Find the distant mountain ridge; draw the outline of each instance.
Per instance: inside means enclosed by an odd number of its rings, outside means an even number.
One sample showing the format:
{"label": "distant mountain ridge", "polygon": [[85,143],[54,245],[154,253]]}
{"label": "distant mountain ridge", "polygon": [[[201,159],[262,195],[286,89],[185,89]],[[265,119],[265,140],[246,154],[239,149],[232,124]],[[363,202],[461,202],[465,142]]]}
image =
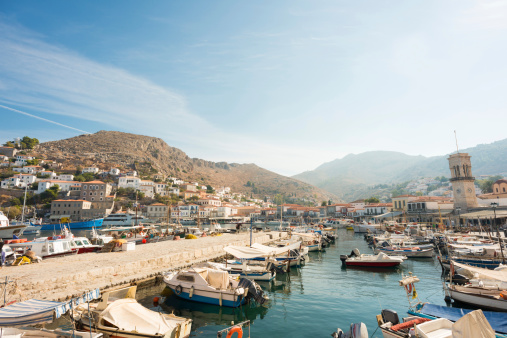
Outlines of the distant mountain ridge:
{"label": "distant mountain ridge", "polygon": [[[408,155],[399,152],[387,151],[371,151],[359,154],[349,154],[341,159],[337,159],[323,164],[314,170],[301,173],[293,177],[331,192],[348,201],[359,198],[369,197],[368,186],[379,184],[386,184],[406,181],[421,177],[450,176],[447,159],[449,155],[429,157]],[[471,148],[460,150],[460,152],[469,153],[472,157],[472,171],[475,176],[484,175],[489,175],[507,172],[507,139],[488,144],[482,144]]]}
{"label": "distant mountain ridge", "polygon": [[[108,169],[112,166],[123,168],[147,167],[153,174],[157,173],[211,185],[215,187],[229,186],[235,192],[241,192],[248,196],[252,194],[257,197],[272,196],[278,193],[297,198],[312,199],[319,203],[323,200],[338,199],[333,194],[296,179],[283,176],[259,167],[254,164],[243,164],[208,161],[196,158],[191,158],[178,148],[170,147],[166,142],[159,138],[113,131],[100,131],[94,134],[82,135],[62,140],[42,143],[36,149],[44,158],[55,159],[71,167],[96,165],[103,169]],[[249,180],[251,185],[246,186]]]}

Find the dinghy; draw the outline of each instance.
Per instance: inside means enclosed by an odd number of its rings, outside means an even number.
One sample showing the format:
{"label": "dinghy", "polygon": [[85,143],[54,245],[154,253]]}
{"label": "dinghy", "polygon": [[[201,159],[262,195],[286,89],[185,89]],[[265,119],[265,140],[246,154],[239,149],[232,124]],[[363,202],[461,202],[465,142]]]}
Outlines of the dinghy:
{"label": "dinghy", "polygon": [[361,254],[357,248],[352,251],[350,255],[341,255],[340,258],[345,266],[365,267],[384,268],[395,267],[399,265],[407,258],[403,256],[389,256],[382,252],[376,255],[366,254]]}

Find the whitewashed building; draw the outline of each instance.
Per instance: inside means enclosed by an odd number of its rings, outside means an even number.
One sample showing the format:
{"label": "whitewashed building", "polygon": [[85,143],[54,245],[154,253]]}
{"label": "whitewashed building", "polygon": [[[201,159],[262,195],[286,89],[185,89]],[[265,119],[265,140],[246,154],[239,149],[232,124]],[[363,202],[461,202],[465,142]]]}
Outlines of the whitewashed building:
{"label": "whitewashed building", "polygon": [[86,167],[82,169],[82,173],[90,173],[95,174],[99,173],[99,168],[95,167]]}
{"label": "whitewashed building", "polygon": [[133,176],[123,176],[125,177],[120,177],[118,180],[118,187],[121,188],[132,188],[138,190],[141,185],[141,179],[137,177]]}

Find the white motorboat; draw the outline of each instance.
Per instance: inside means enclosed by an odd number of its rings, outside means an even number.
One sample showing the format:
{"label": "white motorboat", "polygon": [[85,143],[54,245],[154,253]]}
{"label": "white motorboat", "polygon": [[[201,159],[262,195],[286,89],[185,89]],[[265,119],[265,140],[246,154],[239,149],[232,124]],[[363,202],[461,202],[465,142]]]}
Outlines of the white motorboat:
{"label": "white motorboat", "polygon": [[207,268],[196,268],[198,267],[176,272],[168,272],[164,274],[164,281],[169,288],[174,292],[177,297],[188,300],[222,306],[231,307],[238,307],[252,298],[259,304],[263,304],[267,299],[260,287],[254,282],[244,278],[238,280],[230,275],[227,271],[218,270]]}
{"label": "white motorboat", "polygon": [[140,215],[136,215],[135,213],[125,212],[120,212],[111,214],[104,218],[102,224],[104,226],[114,226],[112,227],[121,226],[133,226],[142,223],[146,221],[145,217]]}
{"label": "white motorboat", "polygon": [[144,307],[135,300],[136,285],[111,292],[104,292],[101,303],[90,303],[89,310],[87,305],[79,306],[74,310],[75,317],[81,328],[92,331],[105,334],[110,337],[133,338],[138,337],[161,338],[184,338],[189,337],[191,329],[192,320],[177,316],[153,311]]}
{"label": "white motorboat", "polygon": [[2,211],[0,211],[0,238],[5,239],[12,239],[16,237],[20,237],[23,233],[27,226],[24,224],[14,225],[10,225],[9,222],[8,218],[6,217]]}
{"label": "white motorboat", "polygon": [[22,254],[26,253],[27,251],[31,251],[35,253],[35,255],[40,257],[44,259],[75,254],[77,254],[78,250],[72,248],[71,239],[52,239],[48,238],[39,238],[32,241],[23,242],[19,243],[9,243],[10,247],[17,253]]}
{"label": "white motorboat", "polygon": [[347,266],[358,267],[383,268],[395,267],[401,264],[406,258],[405,256],[389,256],[382,252],[376,255],[366,254],[361,254],[358,249],[354,249],[350,255],[341,255],[340,258],[343,264]]}

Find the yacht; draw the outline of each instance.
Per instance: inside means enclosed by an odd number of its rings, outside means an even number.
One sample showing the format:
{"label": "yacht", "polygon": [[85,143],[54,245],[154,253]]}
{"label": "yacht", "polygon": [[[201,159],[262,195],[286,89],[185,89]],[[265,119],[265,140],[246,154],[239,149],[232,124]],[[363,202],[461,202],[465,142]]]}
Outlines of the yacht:
{"label": "yacht", "polygon": [[140,215],[136,216],[135,214],[130,213],[126,213],[122,212],[124,213],[119,213],[111,214],[104,218],[102,225],[105,226],[131,226],[137,224],[142,224],[145,219],[145,217]]}

